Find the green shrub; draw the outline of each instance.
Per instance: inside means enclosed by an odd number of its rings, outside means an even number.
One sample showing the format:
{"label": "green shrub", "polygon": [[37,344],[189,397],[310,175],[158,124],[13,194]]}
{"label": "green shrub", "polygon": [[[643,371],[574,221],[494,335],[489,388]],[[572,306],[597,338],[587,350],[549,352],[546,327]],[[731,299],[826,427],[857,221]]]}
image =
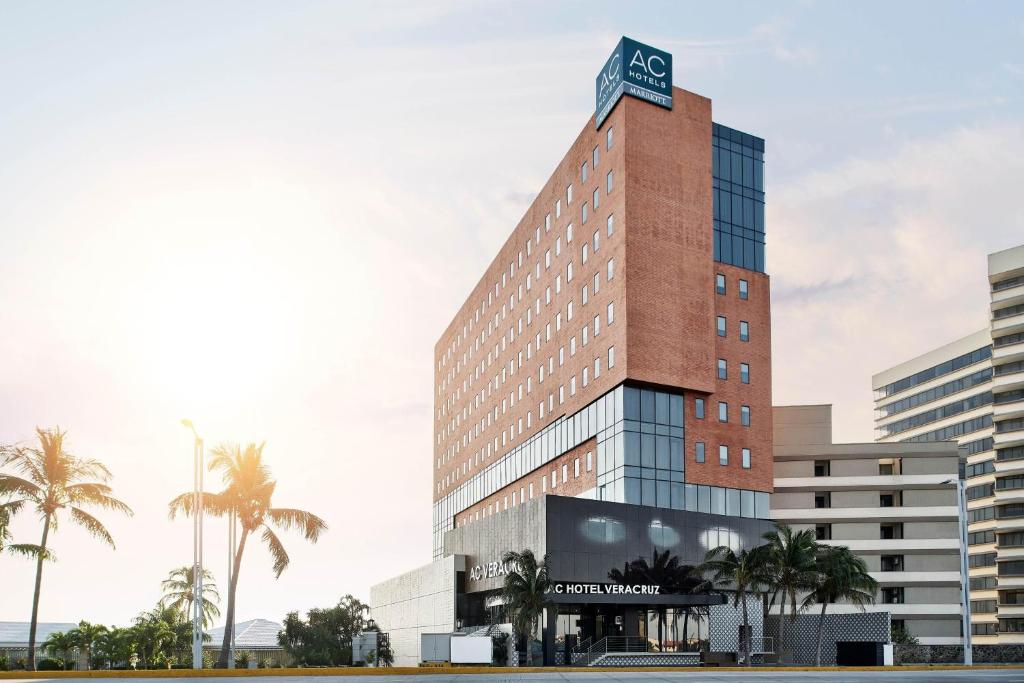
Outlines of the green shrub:
{"label": "green shrub", "polygon": [[9,659],[7,656],[0,656],[0,671],[6,671],[10,670]]}
{"label": "green shrub", "polygon": [[64,664],[63,660],[55,658],[43,658],[36,662],[36,670],[41,671],[57,671],[64,670]]}

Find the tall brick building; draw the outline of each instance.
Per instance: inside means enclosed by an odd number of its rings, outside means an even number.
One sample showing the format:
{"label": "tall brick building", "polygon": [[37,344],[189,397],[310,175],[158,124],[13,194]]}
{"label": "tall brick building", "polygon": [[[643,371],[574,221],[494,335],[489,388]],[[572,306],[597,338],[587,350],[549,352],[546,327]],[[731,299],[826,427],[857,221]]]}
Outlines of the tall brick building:
{"label": "tall brick building", "polygon": [[[370,596],[374,619],[390,636],[398,664],[415,664],[427,657],[419,637],[507,621],[500,595],[507,552],[529,550],[544,558],[554,584],[541,633],[546,664],[574,661],[573,645],[645,638],[662,626],[673,631],[672,653],[659,663],[693,663],[695,643],[711,639],[711,647],[736,652],[738,613],[720,594],[683,592],[676,583],[616,576],[612,570],[665,551],[685,565],[697,565],[713,547],[753,547],[770,527],[769,495],[773,486],[769,277],[765,274],[764,233],[763,140],[712,122],[711,100],[671,86],[671,55],[623,38],[596,79],[596,109],[435,345],[433,476],[433,563],[373,586]],[[752,626],[754,639],[762,637],[760,620]],[[713,619],[730,627],[710,629]]]}
{"label": "tall brick building", "polygon": [[[710,99],[673,87],[672,110],[624,96],[599,128],[589,120],[435,346],[434,553],[440,557],[443,532],[546,494],[585,496],[601,500],[767,518],[766,493],[772,491],[770,278],[764,271],[763,140],[713,123]],[[608,401],[624,411],[622,430],[611,430],[608,415],[586,424]],[[623,392],[623,386],[651,391]]]}

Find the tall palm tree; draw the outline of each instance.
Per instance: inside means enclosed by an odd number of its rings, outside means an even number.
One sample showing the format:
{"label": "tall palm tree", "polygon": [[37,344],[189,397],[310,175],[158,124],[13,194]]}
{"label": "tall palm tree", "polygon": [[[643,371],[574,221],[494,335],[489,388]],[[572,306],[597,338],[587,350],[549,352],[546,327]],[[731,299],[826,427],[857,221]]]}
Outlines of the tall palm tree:
{"label": "tall palm tree", "polygon": [[527,666],[532,665],[532,642],[540,619],[549,602],[547,595],[552,586],[547,569],[547,555],[539,563],[532,550],[526,549],[520,552],[509,551],[501,559],[508,569],[502,591],[502,595],[516,633],[526,640]]}
{"label": "tall palm tree", "polygon": [[107,633],[107,628],[102,625],[95,625],[83,620],[79,622],[78,627],[67,632],[75,646],[84,654],[86,670],[91,669],[92,652],[94,645],[102,634]]}
{"label": "tall palm tree", "polygon": [[778,649],[781,662],[785,654],[785,611],[788,599],[790,610],[790,622],[795,621],[797,613],[797,596],[799,592],[811,590],[815,587],[817,579],[816,557],[818,546],[813,530],[808,529],[796,532],[786,524],[777,524],[776,530],[765,533],[763,537],[770,547],[771,571],[772,578],[771,587],[780,594]]}
{"label": "tall palm tree", "polygon": [[734,597],[733,606],[742,606],[742,635],[740,644],[741,654],[747,666],[751,666],[751,650],[749,617],[746,598],[748,594],[761,594],[771,581],[770,572],[771,562],[770,547],[765,544],[749,549],[745,549],[737,553],[727,546],[720,546],[708,551],[701,567],[702,571],[711,573],[711,585],[716,588],[732,592]]}
{"label": "tall palm tree", "polygon": [[57,530],[61,511],[66,511],[70,520],[82,527],[92,535],[115,548],[113,538],[101,522],[83,509],[86,505],[133,515],[131,508],[111,495],[112,489],[106,483],[111,477],[109,470],[98,460],[74,456],[63,449],[66,433],[58,428],[49,429],[37,428],[39,447],[15,447],[6,451],[3,464],[10,465],[19,475],[0,473],[0,495],[15,496],[15,502],[33,507],[43,522],[42,538],[36,553],[36,571],[30,627],[27,670],[35,670],[35,646],[43,563],[49,556],[47,545],[51,528]]}
{"label": "tall palm tree", "polygon": [[[297,509],[272,507],[272,498],[276,485],[262,459],[263,444],[250,443],[243,448],[238,444],[221,444],[213,450],[209,469],[221,471],[224,488],[220,493],[203,493],[204,511],[216,516],[224,516],[234,512],[241,528],[228,589],[228,601],[223,643],[217,666],[222,668],[227,666],[234,621],[236,592],[240,568],[246,544],[250,536],[258,531],[273,559],[273,570],[277,578],[290,565],[290,558],[272,527],[282,530],[298,529],[308,541],[315,543],[327,528],[326,523],[313,513]],[[194,493],[186,493],[174,498],[169,505],[169,515],[172,520],[179,512],[188,516],[195,511]]]}
{"label": "tall palm tree", "polygon": [[[185,620],[191,619],[192,609],[194,601],[195,571],[193,565],[174,568],[162,583],[163,594],[160,601],[160,605],[173,609],[179,612]],[[218,605],[220,598],[212,573],[204,568],[203,573],[203,627],[210,625],[214,619],[220,616],[220,611]]]}
{"label": "tall palm tree", "polygon": [[818,620],[816,643],[816,666],[821,666],[821,659],[823,628],[826,611],[829,604],[844,601],[856,605],[863,611],[865,605],[873,603],[878,586],[877,582],[870,576],[865,561],[844,546],[823,546],[817,557],[818,582],[814,589],[803,602],[805,608],[820,602],[821,610]]}
{"label": "tall palm tree", "polygon": [[[660,586],[662,591],[668,594],[677,592],[677,582],[680,578],[680,567],[679,558],[671,554],[669,550],[660,553],[654,547],[650,563],[646,558],[641,557],[629,563],[623,570],[613,569],[609,572],[608,576],[611,580],[621,584],[631,584],[640,582]],[[657,609],[658,619],[658,637],[659,651],[664,651],[664,624],[666,620],[666,607],[659,605]]]}
{"label": "tall palm tree", "polygon": [[70,632],[51,632],[42,644],[42,650],[60,659],[64,670],[68,670],[68,656],[71,651],[75,649],[76,645],[75,641]]}

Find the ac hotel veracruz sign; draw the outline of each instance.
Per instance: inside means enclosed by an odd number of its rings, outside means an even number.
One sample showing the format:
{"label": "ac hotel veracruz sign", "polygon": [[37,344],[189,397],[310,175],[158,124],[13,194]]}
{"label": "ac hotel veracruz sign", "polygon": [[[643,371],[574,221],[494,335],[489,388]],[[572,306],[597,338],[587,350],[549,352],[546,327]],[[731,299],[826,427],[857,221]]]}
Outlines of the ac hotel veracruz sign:
{"label": "ac hotel veracruz sign", "polygon": [[596,78],[596,125],[598,129],[624,94],[648,101],[668,109],[672,109],[672,56],[668,53],[627,38],[623,37]]}

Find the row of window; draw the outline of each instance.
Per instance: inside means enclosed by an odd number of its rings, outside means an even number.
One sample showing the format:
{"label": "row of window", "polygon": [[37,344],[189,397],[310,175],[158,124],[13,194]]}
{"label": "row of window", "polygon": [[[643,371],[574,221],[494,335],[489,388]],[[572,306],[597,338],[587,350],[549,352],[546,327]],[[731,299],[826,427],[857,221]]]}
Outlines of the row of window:
{"label": "row of window", "polygon": [[[695,463],[706,463],[706,446],[704,442],[695,442]],[[729,446],[725,445],[719,445],[718,459],[719,465],[726,466],[729,464]],[[748,470],[751,466],[751,452],[749,448],[741,448],[741,466]]]}
{"label": "row of window", "polygon": [[991,358],[992,347],[986,346],[937,365],[891,383],[875,390],[875,399],[883,398],[895,394],[974,364]]}
{"label": "row of window", "polygon": [[944,441],[952,440],[964,434],[972,433],[992,426],[993,420],[991,415],[983,415],[983,416],[951,425],[901,440],[903,442],[914,443]]}
{"label": "row of window", "polygon": [[889,436],[913,429],[921,426],[988,405],[993,403],[993,394],[990,390],[975,395],[916,414],[879,427],[878,431],[881,436]]}
{"label": "row of window", "polygon": [[[716,316],[716,333],[718,337],[727,337],[727,318],[724,316]],[[746,321],[739,321],[739,332],[740,340],[744,342],[749,342],[749,323]]]}
{"label": "row of window", "polygon": [[[535,494],[534,482],[524,483],[518,488],[502,494],[500,503],[496,496],[495,501],[479,508],[463,517],[457,524],[463,525],[514,507],[534,498]],[[541,493],[547,493],[549,480],[551,491],[556,491],[560,483],[564,485],[570,481],[570,472],[568,463],[563,463],[560,468],[553,469],[549,475],[540,475]],[[581,475],[581,458],[573,458],[572,471],[572,479],[578,479]],[[585,471],[590,473],[593,469],[593,452],[589,451],[584,455]],[[558,480],[561,473],[561,482]]]}
{"label": "row of window", "polygon": [[[716,273],[716,293],[719,295],[726,295],[727,291],[727,279],[725,275],[721,273]],[[749,284],[747,280],[743,279],[738,279],[738,287],[739,299],[744,300],[748,300],[749,296]]]}
{"label": "row of window", "polygon": [[[725,423],[729,423],[729,407],[728,402],[722,401],[718,401],[718,416],[719,422]],[[701,398],[696,398],[694,402],[694,412],[696,419],[705,419],[705,399]],[[740,412],[740,417],[741,425],[749,427],[751,422],[751,408],[747,405],[741,405]]]}
{"label": "row of window", "polygon": [[[717,377],[721,380],[728,380],[728,362],[724,359],[718,359],[717,368]],[[748,363],[740,363],[740,380],[742,384],[750,384],[750,368]]]}
{"label": "row of window", "polygon": [[[903,539],[904,535],[903,522],[895,522],[893,523],[880,523],[878,539],[883,540]],[[832,540],[832,523],[821,523],[815,525],[815,534],[817,540]]]}
{"label": "row of window", "polygon": [[957,379],[879,407],[876,410],[876,417],[881,418],[887,417],[971,388],[989,382],[992,377],[992,368],[986,368],[970,375]]}

